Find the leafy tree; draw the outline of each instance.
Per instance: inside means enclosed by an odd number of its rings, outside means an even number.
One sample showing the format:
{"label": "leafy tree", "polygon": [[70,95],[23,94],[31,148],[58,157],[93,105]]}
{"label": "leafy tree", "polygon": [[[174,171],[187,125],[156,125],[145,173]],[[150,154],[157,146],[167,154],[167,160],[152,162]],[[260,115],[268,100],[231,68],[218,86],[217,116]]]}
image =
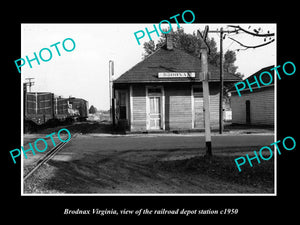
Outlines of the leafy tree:
{"label": "leafy tree", "polygon": [[225,54],[224,55],[224,70],[227,72],[231,73],[236,74],[237,66],[234,66],[234,62],[236,61],[236,53],[233,51],[227,50]]}
{"label": "leafy tree", "polygon": [[[173,30],[168,34],[172,39],[173,43],[177,48],[182,49],[195,56],[199,58],[201,41],[197,37],[196,33],[190,34],[185,33],[183,28],[177,28],[176,32]],[[223,65],[224,71],[235,74],[238,76],[241,76],[241,73],[236,73],[237,67],[233,64],[236,60],[236,55],[234,51],[227,50],[224,55],[224,63]],[[216,42],[213,38],[207,37],[207,42],[210,47],[210,55],[208,55],[208,61],[209,63],[218,67],[220,66],[220,52],[217,51]],[[158,49],[165,44],[166,36],[165,34],[160,37],[156,45],[153,40],[144,43],[144,47],[145,53],[143,53],[143,58],[147,57]],[[168,30],[163,30],[166,31]]]}
{"label": "leafy tree", "polygon": [[97,111],[96,106],[95,108],[92,104],[89,109],[89,113],[91,114],[95,114]]}
{"label": "leafy tree", "polygon": [[144,59],[145,58],[156,50],[156,48],[153,40],[148,41],[150,42],[146,42],[144,43],[144,47],[145,53],[143,55]]}

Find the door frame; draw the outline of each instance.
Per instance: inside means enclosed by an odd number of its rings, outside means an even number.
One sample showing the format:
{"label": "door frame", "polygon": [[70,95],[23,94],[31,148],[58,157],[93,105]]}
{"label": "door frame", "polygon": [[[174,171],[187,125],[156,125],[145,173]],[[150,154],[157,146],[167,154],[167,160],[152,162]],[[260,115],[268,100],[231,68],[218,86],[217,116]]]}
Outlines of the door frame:
{"label": "door frame", "polygon": [[245,103],[245,104],[246,109],[245,107],[246,116],[245,114],[246,118],[246,124],[250,125],[251,123],[251,102],[250,100],[246,100]]}
{"label": "door frame", "polygon": [[[148,116],[149,120],[149,130],[161,130],[162,128],[162,112],[161,114],[162,108],[161,103],[162,99],[161,95],[154,94],[148,96],[150,105],[149,118]],[[151,99],[153,102],[155,107],[152,109],[155,110],[151,112]],[[153,126],[151,126],[151,122],[154,122]],[[157,107],[159,108],[157,109],[153,109]]]}
{"label": "door frame", "polygon": [[[128,121],[130,120],[129,113],[130,115],[129,104],[129,94],[127,89],[119,89],[115,90],[115,97],[116,95],[115,100],[116,98],[115,105],[115,110],[117,106],[118,107],[120,106],[116,103],[119,101],[120,101],[119,96],[120,93],[125,94],[125,98],[126,114],[126,118],[124,118]],[[119,118],[114,118],[117,119]]]}
{"label": "door frame", "polygon": [[[160,97],[161,101],[160,102],[161,116],[160,114],[161,119],[160,124],[161,122],[161,128],[159,129],[165,130],[165,98],[164,87],[161,85],[151,85],[147,86],[146,87],[146,129],[149,130],[153,130],[155,129],[150,129],[150,102],[149,97],[151,96]],[[151,88],[159,88],[161,89],[161,93],[159,94],[149,94],[149,91],[147,91]]]}

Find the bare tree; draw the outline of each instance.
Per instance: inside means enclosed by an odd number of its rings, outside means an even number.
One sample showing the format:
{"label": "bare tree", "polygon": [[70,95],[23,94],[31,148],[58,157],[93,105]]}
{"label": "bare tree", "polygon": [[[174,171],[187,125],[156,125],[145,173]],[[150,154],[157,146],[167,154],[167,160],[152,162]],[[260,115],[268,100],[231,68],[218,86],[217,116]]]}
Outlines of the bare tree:
{"label": "bare tree", "polygon": [[[270,44],[276,40],[274,39],[275,33],[270,33],[268,30],[267,33],[262,33],[262,29],[260,27],[256,29],[254,27],[253,32],[248,30],[252,27],[250,25],[247,30],[237,25],[228,25],[228,27],[231,27],[235,29],[234,31],[237,35],[239,32],[243,32],[246,33],[255,37],[263,37],[265,42],[257,45],[250,45],[244,44],[237,40],[233,38],[229,37],[228,38],[234,41],[244,48],[242,49],[237,49],[237,51],[241,50],[245,50],[251,48],[255,49],[256,48],[262,47],[267,45]],[[267,42],[266,42],[268,37],[269,37],[269,41]]]}

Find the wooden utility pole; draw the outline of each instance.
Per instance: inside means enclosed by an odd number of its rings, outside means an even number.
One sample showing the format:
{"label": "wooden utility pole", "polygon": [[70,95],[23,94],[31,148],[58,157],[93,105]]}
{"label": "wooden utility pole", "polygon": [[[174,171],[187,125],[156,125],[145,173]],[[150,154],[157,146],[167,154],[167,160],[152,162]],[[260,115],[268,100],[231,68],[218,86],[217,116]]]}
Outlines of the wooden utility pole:
{"label": "wooden utility pole", "polygon": [[[220,29],[208,31],[210,33],[216,33],[220,34],[220,90],[219,119],[219,133],[222,134],[223,132],[223,126],[224,128],[223,122],[224,118],[223,117],[223,95],[224,91],[223,76],[223,64],[224,66],[223,57],[223,38],[224,40],[226,34],[234,33],[238,34],[237,33],[241,31],[250,35],[260,37],[270,37],[276,35],[273,33],[268,33],[270,32],[263,34],[259,33],[260,27],[259,30],[254,30],[255,33],[249,31],[244,29],[239,26],[235,25],[230,25],[227,27],[231,27],[235,29],[233,30],[223,30],[222,26]],[[259,45],[251,46],[245,45],[238,41],[230,37],[228,38],[236,42],[246,49],[251,48],[255,48],[264,46],[269,44],[273,42],[276,39],[274,39],[270,41]]]}
{"label": "wooden utility pole", "polygon": [[223,85],[223,28],[221,28],[220,33],[220,94],[219,105],[220,103],[219,110],[219,133],[222,134],[223,132],[223,88],[224,90]]}
{"label": "wooden utility pole", "polygon": [[226,33],[235,33],[236,31],[237,30],[233,30],[229,31],[230,30],[224,31],[222,27],[221,28],[220,30],[213,30],[208,32],[211,33],[219,33],[220,35],[220,89],[219,108],[219,133],[222,134],[224,126],[223,123],[224,118],[223,117],[223,96],[224,90],[223,73],[223,64],[224,66],[223,57],[223,41],[224,37],[223,34]]}
{"label": "wooden utility pole", "polygon": [[202,75],[203,79],[202,84],[203,88],[204,106],[205,126],[205,132],[206,150],[206,154],[207,156],[211,156],[212,154],[211,139],[210,120],[210,110],[209,93],[208,74],[207,52],[207,50],[205,49],[201,49],[200,51],[201,55],[201,59]]}
{"label": "wooden utility pole", "polygon": [[206,42],[207,33],[209,28],[206,25],[203,35],[201,34],[199,30],[198,29],[197,35],[200,39],[201,40],[200,53],[201,69],[200,78],[202,81],[203,90],[204,104],[205,133],[206,151],[206,156],[212,156],[211,134],[210,125],[210,111],[209,94],[208,73],[208,59],[209,47],[207,43]]}

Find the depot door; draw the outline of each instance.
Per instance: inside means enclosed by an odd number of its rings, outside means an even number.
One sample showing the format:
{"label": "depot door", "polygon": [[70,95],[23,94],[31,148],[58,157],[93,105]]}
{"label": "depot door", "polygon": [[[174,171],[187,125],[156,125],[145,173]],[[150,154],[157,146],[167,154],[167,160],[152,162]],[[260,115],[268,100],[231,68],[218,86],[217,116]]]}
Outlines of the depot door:
{"label": "depot door", "polygon": [[251,124],[251,117],[250,114],[251,116],[250,100],[246,100],[246,124]]}
{"label": "depot door", "polygon": [[149,128],[152,129],[161,129],[161,97],[159,96],[149,96],[150,109],[149,114]]}

